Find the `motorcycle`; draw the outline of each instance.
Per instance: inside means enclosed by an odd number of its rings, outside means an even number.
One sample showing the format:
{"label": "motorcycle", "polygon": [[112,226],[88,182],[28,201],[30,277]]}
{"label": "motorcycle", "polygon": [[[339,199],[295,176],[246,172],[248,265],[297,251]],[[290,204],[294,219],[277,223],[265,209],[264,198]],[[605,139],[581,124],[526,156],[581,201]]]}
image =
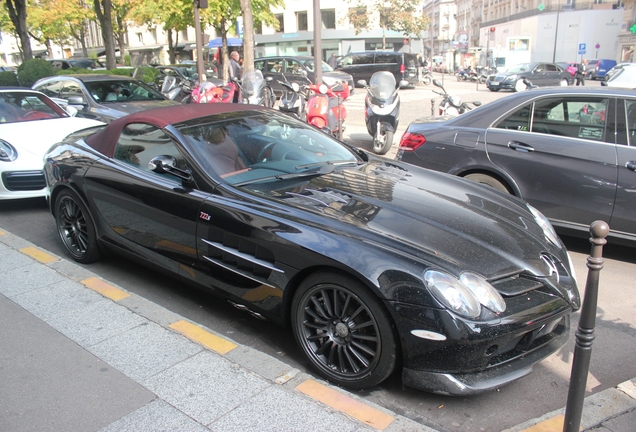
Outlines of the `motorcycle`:
{"label": "motorcycle", "polygon": [[317,85],[313,83],[307,87],[310,95],[307,102],[307,122],[341,140],[345,127],[344,123],[346,116],[346,108],[343,104],[343,99],[339,94],[348,94],[348,84],[339,82],[330,87],[324,84]]}
{"label": "motorcycle", "polygon": [[163,81],[160,91],[166,98],[171,100],[175,100],[182,103],[187,103],[191,96],[193,84],[190,80],[180,80],[180,83],[175,76],[166,76]]}
{"label": "motorcycle", "polygon": [[282,112],[300,119],[306,120],[306,105],[307,97],[306,86],[301,87],[298,83],[294,82],[290,83],[287,81],[277,81],[286,88],[279,101],[278,109]]}
{"label": "motorcycle", "polygon": [[398,126],[399,118],[400,100],[396,86],[396,80],[392,73],[385,71],[381,71],[373,74],[368,85],[365,80],[360,80],[356,83],[367,90],[367,95],[365,99],[365,122],[369,133],[373,138],[373,151],[378,154],[383,155],[387,153],[392,146],[394,134]]}
{"label": "motorcycle", "polygon": [[440,82],[437,79],[433,80],[433,85],[442,89],[443,93],[433,90],[433,92],[442,96],[443,98],[439,105],[439,116],[456,116],[464,113],[472,109],[472,105],[476,107],[481,106],[481,102],[477,101],[465,102],[458,97],[449,95]]}
{"label": "motorcycle", "polygon": [[265,79],[261,71],[257,69],[245,73],[240,80],[236,79],[233,82],[240,88],[240,101],[245,104],[259,105],[269,107],[273,107],[276,99],[273,91],[268,82],[272,80],[271,76]]}
{"label": "motorcycle", "polygon": [[457,70],[456,74],[455,74],[458,81],[467,81],[468,79],[468,73],[465,69],[461,69],[461,68]]}
{"label": "motorcycle", "polygon": [[191,103],[232,103],[234,94],[237,90],[237,86],[234,82],[230,82],[225,85],[221,79],[212,78],[211,79],[203,81],[192,90],[191,99]]}

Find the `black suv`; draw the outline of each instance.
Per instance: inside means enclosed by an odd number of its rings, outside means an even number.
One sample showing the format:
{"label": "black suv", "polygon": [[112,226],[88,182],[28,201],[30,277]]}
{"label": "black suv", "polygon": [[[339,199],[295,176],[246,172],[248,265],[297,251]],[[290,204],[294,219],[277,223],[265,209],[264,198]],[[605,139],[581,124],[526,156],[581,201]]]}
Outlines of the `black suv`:
{"label": "black suv", "polygon": [[[278,81],[296,82],[300,85],[304,85],[313,84],[315,79],[314,64],[314,57],[306,56],[278,56],[274,57],[258,58],[254,60],[254,65],[255,69],[260,70],[265,78],[272,77],[270,84],[275,93],[279,97],[285,89]],[[351,93],[353,93],[354,86],[354,82],[351,75],[343,72],[333,70],[328,64],[322,61],[322,80],[324,84],[331,86],[338,82],[344,81],[348,83]]]}
{"label": "black suv", "polygon": [[418,84],[418,60],[415,54],[399,52],[377,51],[366,51],[364,52],[354,52],[346,55],[339,59],[337,70],[345,72],[353,76],[354,82],[363,79],[369,82],[371,77],[375,72],[382,71],[389,71],[394,75],[397,85],[403,80],[407,81],[412,85]]}

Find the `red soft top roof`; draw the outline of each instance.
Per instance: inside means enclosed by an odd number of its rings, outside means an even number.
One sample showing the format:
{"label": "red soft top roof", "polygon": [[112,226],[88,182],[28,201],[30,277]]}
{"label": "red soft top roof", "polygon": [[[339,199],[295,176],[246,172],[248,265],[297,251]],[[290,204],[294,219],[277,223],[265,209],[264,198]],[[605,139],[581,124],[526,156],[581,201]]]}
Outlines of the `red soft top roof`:
{"label": "red soft top roof", "polygon": [[211,104],[185,104],[148,110],[128,115],[113,121],[100,131],[86,138],[85,142],[92,148],[108,157],[113,157],[117,141],[122,131],[128,124],[135,123],[145,123],[153,125],[159,128],[164,128],[169,125],[176,124],[189,120],[223,113],[247,110],[255,110],[264,109],[263,107],[253,106],[246,107],[246,105],[230,103],[213,103]]}

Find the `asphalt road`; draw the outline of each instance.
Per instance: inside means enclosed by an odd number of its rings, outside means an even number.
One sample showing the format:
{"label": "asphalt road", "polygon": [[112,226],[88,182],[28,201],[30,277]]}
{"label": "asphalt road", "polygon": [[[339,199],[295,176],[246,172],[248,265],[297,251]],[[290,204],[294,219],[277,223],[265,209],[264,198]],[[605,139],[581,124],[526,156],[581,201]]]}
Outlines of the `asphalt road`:
{"label": "asphalt road", "polygon": [[[578,313],[572,319],[572,333],[568,345],[557,354],[539,364],[531,375],[495,392],[468,398],[453,398],[430,394],[402,387],[399,375],[394,376],[380,386],[369,391],[362,391],[357,395],[440,431],[499,431],[565,406],[574,344],[574,332],[578,323]],[[299,349],[295,345],[291,331],[257,319],[206,293],[198,291],[118,257],[110,257],[87,267],[100,276],[213,330],[227,335],[238,342],[267,353],[301,370],[311,372]],[[587,389],[595,393],[618,384],[636,376],[636,297],[633,292],[636,286],[636,256],[633,249],[608,244],[605,249],[605,263],[601,274],[597,322]],[[66,256],[57,235],[53,218],[49,215],[43,199],[0,202],[0,227],[60,256]],[[403,115],[399,131],[416,117],[430,114],[431,86],[403,90]],[[371,138],[365,135],[362,111],[364,90],[358,89],[347,103],[349,130],[346,140],[365,146]],[[457,83],[454,77],[445,76],[445,82],[450,92],[468,100],[480,100],[485,103],[504,94],[489,92],[482,84],[477,91],[474,83]],[[590,246],[586,239],[563,238],[571,254],[582,294],[587,274],[586,261]],[[396,149],[399,133],[392,151]]]}

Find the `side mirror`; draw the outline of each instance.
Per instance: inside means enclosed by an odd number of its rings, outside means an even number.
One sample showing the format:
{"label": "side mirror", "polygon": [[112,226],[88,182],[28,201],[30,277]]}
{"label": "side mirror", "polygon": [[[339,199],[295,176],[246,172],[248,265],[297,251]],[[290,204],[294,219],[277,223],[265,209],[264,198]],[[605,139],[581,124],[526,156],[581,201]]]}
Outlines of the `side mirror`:
{"label": "side mirror", "polygon": [[405,80],[401,80],[399,83],[399,87],[400,89],[404,88],[408,88],[411,84],[407,81]]}
{"label": "side mirror", "polygon": [[355,83],[358,85],[362,87],[367,87],[367,83],[366,80],[362,79],[363,80],[359,80]]}
{"label": "side mirror", "polygon": [[193,181],[192,175],[187,171],[177,168],[177,163],[176,159],[172,156],[168,155],[161,155],[155,157],[150,160],[148,164],[148,168],[152,171],[161,174],[171,174],[182,179],[188,183]]}
{"label": "side mirror", "polygon": [[70,96],[66,99],[69,105],[76,105],[83,106],[87,104],[85,100],[82,96]]}
{"label": "side mirror", "polygon": [[77,115],[78,111],[75,107],[68,105],[61,107],[70,115],[68,116],[74,117]]}
{"label": "side mirror", "polygon": [[436,79],[433,79],[433,84],[434,86],[442,88],[442,86],[440,82]]}

